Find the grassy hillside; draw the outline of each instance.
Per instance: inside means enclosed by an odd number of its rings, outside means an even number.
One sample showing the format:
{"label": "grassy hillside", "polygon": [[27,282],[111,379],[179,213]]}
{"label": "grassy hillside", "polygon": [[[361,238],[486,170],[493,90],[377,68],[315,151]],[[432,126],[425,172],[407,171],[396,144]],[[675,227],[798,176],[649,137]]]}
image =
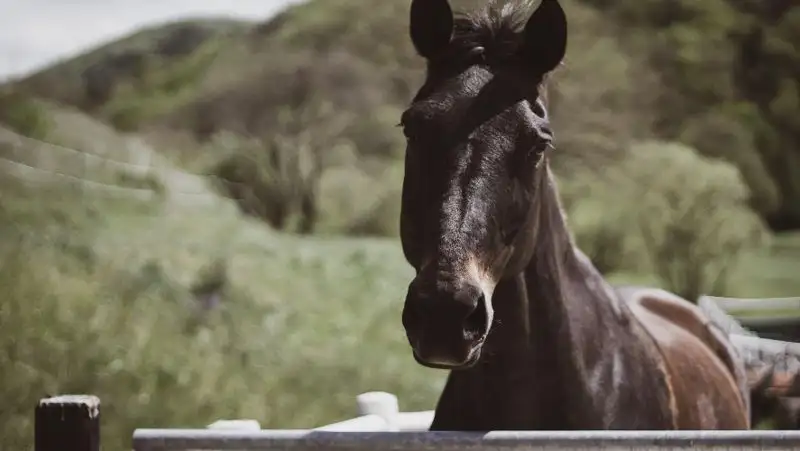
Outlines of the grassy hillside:
{"label": "grassy hillside", "polygon": [[[31,139],[0,127],[0,234],[0,281],[7,294],[0,308],[0,377],[7,406],[0,415],[2,449],[25,450],[32,436],[31,406],[46,393],[88,392],[100,395],[104,405],[104,449],[125,449],[134,426],[202,426],[220,417],[252,417],[273,428],[304,427],[332,422],[353,415],[353,397],[362,391],[385,389],[401,394],[404,409],[430,409],[442,382],[443,374],[419,368],[409,357],[399,319],[403,293],[411,274],[394,239],[298,237],[276,232],[239,212],[236,202],[217,194],[209,180],[177,168],[135,137],[122,135],[74,110],[45,104],[50,122],[72,127],[49,129],[48,139],[73,145],[66,147]],[[81,142],[76,127],[94,138]]]}
{"label": "grassy hillside", "polygon": [[[15,88],[35,96],[78,107],[112,122],[120,128],[130,128],[147,116],[160,114],[173,108],[186,99],[187,93],[226,43],[242,35],[252,24],[234,20],[220,19],[216,20],[185,20],[150,26],[133,34],[42,70],[14,83]],[[150,110],[132,110],[134,102],[147,102]]]}
{"label": "grassy hillside", "polygon": [[273,428],[308,427],[352,416],[354,395],[367,390],[384,389],[401,394],[403,409],[431,409],[444,374],[419,368],[409,356],[399,319],[403,291],[411,275],[394,240],[338,239],[300,239],[273,233],[254,221],[240,217],[233,206],[206,208],[144,202],[118,197],[111,199],[76,192],[11,189],[4,185],[0,213],[3,237],[0,281],[7,291],[0,312],[1,377],[6,408],[0,414],[3,450],[22,450],[32,436],[30,407],[45,393],[90,392],[100,396],[104,404],[104,449],[125,449],[133,427],[201,427],[221,417],[252,417]]}

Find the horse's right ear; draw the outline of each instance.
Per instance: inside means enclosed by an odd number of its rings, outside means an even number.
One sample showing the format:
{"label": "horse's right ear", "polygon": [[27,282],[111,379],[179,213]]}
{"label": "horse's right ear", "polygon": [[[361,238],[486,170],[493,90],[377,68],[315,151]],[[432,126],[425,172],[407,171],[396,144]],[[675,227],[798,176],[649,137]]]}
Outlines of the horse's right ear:
{"label": "horse's right ear", "polygon": [[435,56],[449,45],[452,35],[454,23],[453,13],[448,0],[412,0],[410,15],[410,24],[409,28],[411,40],[418,54],[425,58],[429,59]]}
{"label": "horse's right ear", "polygon": [[558,0],[542,0],[527,22],[524,29],[524,42],[522,50],[525,58],[533,69],[541,75],[554,70],[561,62],[565,55],[567,47],[568,27],[566,15]]}

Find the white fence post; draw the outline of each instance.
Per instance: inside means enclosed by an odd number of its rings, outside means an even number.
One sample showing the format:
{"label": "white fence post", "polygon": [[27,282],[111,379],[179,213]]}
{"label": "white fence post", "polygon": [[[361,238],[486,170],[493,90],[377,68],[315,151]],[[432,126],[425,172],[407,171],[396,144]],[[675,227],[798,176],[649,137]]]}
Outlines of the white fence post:
{"label": "white fence post", "polygon": [[397,396],[387,392],[379,391],[373,391],[360,394],[356,399],[360,415],[376,415],[384,419],[391,430],[396,430],[395,421],[399,411],[399,404]]}
{"label": "white fence post", "polygon": [[372,431],[389,432],[398,430],[394,423],[399,411],[399,407],[397,397],[391,393],[383,392],[369,392],[358,395],[356,399],[359,413],[358,417],[331,424],[316,428],[314,430],[329,431]]}
{"label": "white fence post", "polygon": [[218,420],[210,424],[206,427],[207,429],[224,430],[255,431],[261,430],[260,424],[257,420],[251,419],[237,419],[235,420]]}

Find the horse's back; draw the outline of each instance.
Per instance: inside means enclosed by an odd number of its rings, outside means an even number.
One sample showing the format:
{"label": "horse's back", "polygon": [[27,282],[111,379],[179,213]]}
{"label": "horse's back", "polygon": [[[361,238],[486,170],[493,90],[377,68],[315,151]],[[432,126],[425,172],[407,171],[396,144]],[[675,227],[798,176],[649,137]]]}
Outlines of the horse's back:
{"label": "horse's back", "polygon": [[749,391],[743,364],[737,352],[725,334],[709,320],[697,306],[682,298],[661,289],[630,286],[615,287],[616,292],[630,307],[636,318],[656,343],[669,370],[669,378],[678,415],[678,428],[749,429]]}

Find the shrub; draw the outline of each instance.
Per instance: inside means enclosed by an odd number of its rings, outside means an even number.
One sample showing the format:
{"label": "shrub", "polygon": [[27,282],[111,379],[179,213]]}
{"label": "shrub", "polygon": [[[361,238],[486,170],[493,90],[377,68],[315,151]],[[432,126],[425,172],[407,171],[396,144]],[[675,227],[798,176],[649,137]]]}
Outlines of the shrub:
{"label": "shrub", "polygon": [[703,157],[690,148],[679,144],[659,142],[643,142],[633,147],[629,155],[617,166],[610,169],[613,181],[604,191],[605,214],[630,236],[635,237],[652,268],[667,288],[691,300],[705,293],[720,293],[726,290],[728,272],[734,267],[741,252],[749,247],[761,244],[767,236],[761,220],[747,206],[748,190],[735,166],[728,163]]}
{"label": "shrub", "polygon": [[40,140],[45,140],[52,126],[51,120],[44,108],[35,99],[28,97],[21,93],[8,89],[0,90],[0,124],[5,124],[14,131],[27,137]]}
{"label": "shrub", "polygon": [[158,195],[164,195],[166,188],[156,173],[152,171],[148,171],[144,173],[136,173],[124,170],[116,172],[116,181],[119,186],[129,187],[135,189],[144,189],[151,190]]}
{"label": "shrub", "polygon": [[124,132],[129,132],[136,131],[144,120],[145,116],[144,104],[135,102],[123,104],[118,106],[109,112],[109,119],[112,125],[117,129]]}
{"label": "shrub", "polygon": [[[335,165],[347,164],[347,159],[353,155],[354,143],[340,135],[360,120],[349,112],[338,111],[333,104],[310,95],[295,107],[281,107],[271,122],[268,134],[247,139],[228,133],[218,133],[211,146],[226,148],[225,156],[210,170],[211,174],[222,180],[227,194],[239,201],[243,211],[259,217],[278,229],[287,230],[291,227],[290,221],[294,220],[296,232],[306,234],[314,232],[320,220],[319,187],[325,171]],[[385,160],[395,146],[388,140],[381,149],[372,149],[379,154],[364,159]]]}
{"label": "shrub", "polygon": [[227,150],[226,155],[210,168],[210,175],[218,180],[224,193],[236,201],[242,212],[260,218],[273,227],[280,230],[286,229],[297,205],[302,189],[303,180],[298,171],[298,153],[254,139],[247,140],[229,134],[217,136],[213,143]]}
{"label": "shrub", "polygon": [[[230,330],[219,314],[203,326],[191,330],[192,311],[182,304],[188,297],[185,289],[165,276],[158,266],[147,265],[126,270],[74,265],[74,258],[41,243],[3,249],[0,280],[6,293],[0,308],[0,327],[4,332],[0,338],[0,375],[4,404],[0,417],[2,449],[27,449],[33,435],[31,406],[47,393],[88,392],[101,396],[105,418],[110,418],[103,426],[104,449],[126,449],[133,426],[168,424],[193,424],[198,417],[224,416],[235,411],[237,400],[245,400],[250,394],[243,378],[234,380],[224,376],[229,371],[242,371],[242,348],[229,353],[229,340],[251,327],[237,319],[236,329]],[[153,402],[161,406],[157,409],[152,408]]]}

